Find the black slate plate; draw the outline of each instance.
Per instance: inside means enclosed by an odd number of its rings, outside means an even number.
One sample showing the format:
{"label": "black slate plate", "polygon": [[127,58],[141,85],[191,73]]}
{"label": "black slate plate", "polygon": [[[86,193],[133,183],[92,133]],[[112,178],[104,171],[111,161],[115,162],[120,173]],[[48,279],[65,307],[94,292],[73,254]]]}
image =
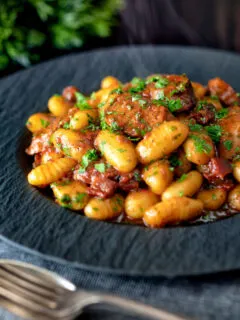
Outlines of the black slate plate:
{"label": "black slate plate", "polygon": [[15,74],[0,81],[0,109],[1,137],[0,144],[1,156],[0,165],[1,171],[0,182],[0,232],[9,239],[46,254],[76,262],[90,268],[122,274],[157,276],[162,275],[167,276],[190,275],[222,271],[239,268],[240,264],[239,254],[240,250],[240,215],[213,223],[198,226],[171,228],[152,230],[141,227],[93,221],[64,209],[45,197],[36,189],[28,185],[25,174],[30,170],[31,159],[24,154],[24,150],[30,138],[24,128],[26,120],[30,114],[44,110],[49,96],[62,90],[64,86],[72,84],[78,86],[82,92],[89,93],[97,88],[101,79],[110,73],[125,82],[135,76],[145,76],[152,73],[186,73],[193,80],[205,83],[211,77],[220,76],[240,91],[240,56],[220,51],[175,47],[124,47],[108,50],[102,50],[70,56],[54,60]]}

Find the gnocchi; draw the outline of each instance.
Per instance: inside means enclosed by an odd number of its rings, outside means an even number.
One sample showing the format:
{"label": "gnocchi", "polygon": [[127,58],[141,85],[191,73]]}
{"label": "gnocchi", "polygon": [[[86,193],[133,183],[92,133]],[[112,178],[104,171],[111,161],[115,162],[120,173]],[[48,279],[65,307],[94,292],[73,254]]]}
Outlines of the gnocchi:
{"label": "gnocchi", "polygon": [[178,148],[184,141],[187,138],[189,130],[187,126],[179,121],[168,121],[155,128],[149,133],[145,135],[144,139],[139,142],[136,148],[137,153],[139,158],[139,161],[144,164],[147,164],[155,160],[161,159],[170,154]]}
{"label": "gnocchi", "polygon": [[41,188],[49,186],[57,204],[65,208],[83,213],[86,217],[97,220],[112,221],[136,224],[157,228],[189,222],[206,221],[209,213],[217,219],[219,210],[222,216],[240,212],[240,160],[239,127],[240,111],[238,94],[234,89],[220,78],[211,79],[206,86],[190,80],[186,75],[166,74],[154,74],[144,78],[134,77],[131,82],[125,83],[110,75],[102,79],[100,87],[89,95],[85,95],[75,86],[65,87],[60,95],[53,95],[48,101],[49,112],[45,113],[38,112],[30,116],[26,123],[26,127],[32,134],[32,140],[26,151],[29,156],[33,156],[33,168],[27,176],[29,184]]}
{"label": "gnocchi", "polygon": [[167,200],[171,198],[177,197],[181,197],[185,196],[186,197],[190,197],[194,195],[200,188],[202,184],[203,180],[202,176],[199,172],[195,171],[190,171],[189,173],[185,174],[182,175],[178,180],[174,182],[163,192],[162,197],[163,200]]}
{"label": "gnocchi", "polygon": [[143,217],[144,221],[148,226],[153,227],[162,227],[168,224],[174,224],[178,223],[182,221],[190,220],[200,216],[203,209],[203,204],[201,200],[193,199],[185,197],[177,197],[169,199],[168,201],[163,201],[158,203],[147,210],[145,212]]}
{"label": "gnocchi", "polygon": [[76,163],[75,159],[69,158],[61,158],[54,161],[43,164],[31,170],[31,171],[28,175],[28,182],[33,185],[38,186],[52,184],[50,183],[55,182],[60,179],[73,168]]}
{"label": "gnocchi", "polygon": [[173,172],[169,169],[171,169],[167,161],[157,161],[146,167],[145,168],[143,174],[143,179],[149,187],[153,193],[154,192],[156,194],[161,195],[170,184],[172,182],[173,178]]}
{"label": "gnocchi", "polygon": [[84,212],[86,216],[92,219],[101,220],[107,220],[115,218],[120,215],[124,208],[124,199],[121,195],[117,194],[112,197],[113,198],[106,199],[92,198],[84,208]]}
{"label": "gnocchi", "polygon": [[96,138],[95,143],[109,164],[110,164],[119,171],[126,173],[130,172],[134,169],[137,164],[137,157],[135,149],[133,144],[127,138],[122,135],[116,134],[106,130],[104,131],[100,131]]}
{"label": "gnocchi", "polygon": [[204,209],[209,210],[216,210],[220,208],[225,202],[227,197],[227,193],[224,189],[214,188],[213,189],[205,190],[200,191],[197,195],[197,199],[201,200],[203,203]]}
{"label": "gnocchi", "polygon": [[146,190],[130,191],[128,195],[125,200],[125,211],[128,217],[132,218],[133,219],[139,219],[143,218],[144,212],[153,205],[157,203],[159,199],[157,195],[149,190],[145,189]]}

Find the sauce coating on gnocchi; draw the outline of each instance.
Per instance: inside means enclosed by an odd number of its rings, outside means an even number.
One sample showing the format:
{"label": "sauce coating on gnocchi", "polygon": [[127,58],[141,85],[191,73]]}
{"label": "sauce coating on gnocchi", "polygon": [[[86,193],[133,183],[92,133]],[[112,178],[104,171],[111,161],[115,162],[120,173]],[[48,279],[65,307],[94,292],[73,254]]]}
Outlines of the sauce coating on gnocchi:
{"label": "sauce coating on gnocchi", "polygon": [[190,224],[215,220],[219,217],[235,214],[240,211],[240,142],[239,135],[240,103],[239,94],[227,83],[218,77],[210,80],[206,86],[192,81],[185,75],[154,74],[144,78],[133,78],[131,82],[123,83],[112,75],[102,79],[100,88],[88,96],[84,94],[75,86],[69,86],[63,89],[62,93],[49,98],[48,105],[49,112],[45,113],[40,112],[30,116],[26,125],[33,136],[26,153],[34,157],[33,168],[28,175],[28,181],[31,185],[41,188],[50,187],[57,205],[79,212],[92,219],[142,224],[149,227],[160,228],[170,225]]}

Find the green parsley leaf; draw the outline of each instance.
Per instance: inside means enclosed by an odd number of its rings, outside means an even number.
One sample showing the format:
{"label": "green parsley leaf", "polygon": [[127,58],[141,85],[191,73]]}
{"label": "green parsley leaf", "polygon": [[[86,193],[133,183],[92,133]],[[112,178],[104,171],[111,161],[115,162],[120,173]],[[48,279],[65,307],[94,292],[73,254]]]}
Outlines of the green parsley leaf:
{"label": "green parsley leaf", "polygon": [[177,155],[176,154],[172,154],[169,158],[170,165],[173,167],[181,166],[182,165],[182,161],[179,160]]}
{"label": "green parsley leaf", "polygon": [[128,137],[128,139],[131,141],[135,141],[137,142],[142,139],[138,137],[136,138],[132,137]]}
{"label": "green parsley leaf", "polygon": [[132,87],[128,90],[131,94],[137,93],[144,90],[145,86],[145,81],[140,78],[133,78],[133,81],[132,79],[131,84],[134,86]]}
{"label": "green parsley leaf", "polygon": [[92,107],[88,104],[87,99],[84,95],[79,92],[75,92],[76,102],[76,107],[80,109],[81,110],[90,110],[91,108]]}
{"label": "green parsley leaf", "polygon": [[212,194],[212,199],[214,200],[218,199],[217,198],[216,194]]}
{"label": "green parsley leaf", "polygon": [[140,105],[143,109],[147,109],[146,108],[147,101],[146,101],[142,99],[141,99],[138,101]]}
{"label": "green parsley leaf", "polygon": [[70,128],[70,124],[71,123],[68,122],[64,123],[63,128],[65,129],[69,129]]}
{"label": "green parsley leaf", "polygon": [[216,120],[217,119],[221,119],[224,118],[228,115],[229,111],[227,108],[223,108],[219,110],[218,110],[215,115]]}
{"label": "green parsley leaf", "polygon": [[219,97],[215,95],[211,95],[210,98],[210,99],[214,100],[219,101]]}
{"label": "green parsley leaf", "polygon": [[126,149],[118,148],[117,151],[121,153],[127,152],[126,151]]}
{"label": "green parsley leaf", "polygon": [[179,177],[178,182],[182,182],[183,181],[187,178],[187,174],[182,174],[180,178]]}
{"label": "green parsley leaf", "polygon": [[109,128],[108,124],[106,123],[105,118],[104,110],[101,110],[100,108],[99,118],[100,116],[100,123],[101,129],[106,130],[110,129]]}
{"label": "green parsley leaf", "polygon": [[196,109],[196,111],[199,111],[203,109],[203,107],[207,105],[209,103],[207,101],[203,100],[199,101],[198,101]]}
{"label": "green parsley leaf", "polygon": [[183,191],[179,191],[179,196],[182,197],[184,196],[184,192]]}
{"label": "green parsley leaf", "polygon": [[94,149],[90,149],[92,150],[89,150],[85,153],[83,157],[82,156],[81,167],[79,169],[79,173],[82,173],[86,171],[86,169],[91,162],[97,160],[98,160],[98,155],[96,150]]}
{"label": "green parsley leaf", "polygon": [[122,94],[123,92],[123,90],[119,87],[120,88],[113,89],[111,92],[111,94],[115,93],[118,94]]}
{"label": "green parsley leaf", "polygon": [[142,98],[143,97],[139,94],[132,94],[132,100],[133,102],[138,100]]}
{"label": "green parsley leaf", "polygon": [[100,173],[104,173],[106,169],[105,166],[105,164],[103,163],[98,163],[100,164],[95,164],[95,166],[94,166],[96,170],[100,172]]}
{"label": "green parsley leaf", "polygon": [[212,125],[210,126],[206,126],[205,128],[208,134],[215,143],[218,143],[220,140],[222,134],[222,130],[221,126],[217,125]]}
{"label": "green parsley leaf", "polygon": [[179,83],[181,84],[177,85],[176,89],[172,90],[170,94],[171,98],[174,94],[177,94],[185,91],[186,87],[186,84],[184,83]]}
{"label": "green parsley leaf", "polygon": [[76,203],[82,203],[85,197],[86,197],[86,193],[79,193],[79,191],[76,195],[75,200]]}
{"label": "green parsley leaf", "polygon": [[189,129],[192,131],[199,131],[203,130],[203,126],[199,124],[193,124],[189,123]]}
{"label": "green parsley leaf", "polygon": [[61,199],[61,202],[65,203],[69,203],[71,200],[70,196],[68,194],[64,194]]}
{"label": "green parsley leaf", "polygon": [[134,179],[139,182],[141,181],[141,174],[139,172],[135,171],[133,175],[134,175]]}
{"label": "green parsley leaf", "polygon": [[163,77],[161,77],[159,76],[157,81],[155,81],[155,86],[157,89],[164,88],[169,84],[169,80]]}
{"label": "green parsley leaf", "polygon": [[229,151],[232,149],[233,145],[232,141],[228,140],[227,140],[223,142],[224,147]]}
{"label": "green parsley leaf", "polygon": [[68,147],[62,147],[62,152],[63,150],[64,154],[70,157],[71,155],[71,149]]}
{"label": "green parsley leaf", "polygon": [[109,127],[110,131],[115,132],[115,131],[119,131],[120,129],[120,128],[117,123],[118,122],[112,121]]}
{"label": "green parsley leaf", "polygon": [[46,120],[41,118],[40,121],[42,126],[45,128],[49,126],[50,122]]}
{"label": "green parsley leaf", "polygon": [[93,91],[90,97],[91,100],[96,100],[96,93],[94,92]]}
{"label": "green parsley leaf", "polygon": [[169,100],[168,103],[168,108],[172,113],[182,108],[181,100],[179,99],[175,99],[177,100]]}
{"label": "green parsley leaf", "polygon": [[151,82],[156,82],[163,77],[159,76],[151,76],[153,77],[149,77],[146,81],[146,84],[153,83]]}
{"label": "green parsley leaf", "polygon": [[208,144],[205,140],[198,136],[194,135],[190,135],[190,138],[192,138],[194,142],[195,148],[195,149],[197,152],[209,154],[212,150],[212,146]]}

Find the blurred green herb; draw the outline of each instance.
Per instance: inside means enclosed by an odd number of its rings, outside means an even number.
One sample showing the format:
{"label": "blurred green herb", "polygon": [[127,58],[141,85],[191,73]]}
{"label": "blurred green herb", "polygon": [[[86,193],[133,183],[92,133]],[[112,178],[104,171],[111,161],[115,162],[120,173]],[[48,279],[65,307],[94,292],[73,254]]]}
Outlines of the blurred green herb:
{"label": "blurred green herb", "polygon": [[116,24],[115,14],[123,7],[123,0],[103,0],[99,1],[89,0],[67,0],[9,0],[0,2],[0,70],[3,70],[14,65],[21,65],[26,67],[42,58],[46,55],[46,51],[58,50],[62,50],[82,47],[89,39],[102,38],[110,36],[112,27]]}

